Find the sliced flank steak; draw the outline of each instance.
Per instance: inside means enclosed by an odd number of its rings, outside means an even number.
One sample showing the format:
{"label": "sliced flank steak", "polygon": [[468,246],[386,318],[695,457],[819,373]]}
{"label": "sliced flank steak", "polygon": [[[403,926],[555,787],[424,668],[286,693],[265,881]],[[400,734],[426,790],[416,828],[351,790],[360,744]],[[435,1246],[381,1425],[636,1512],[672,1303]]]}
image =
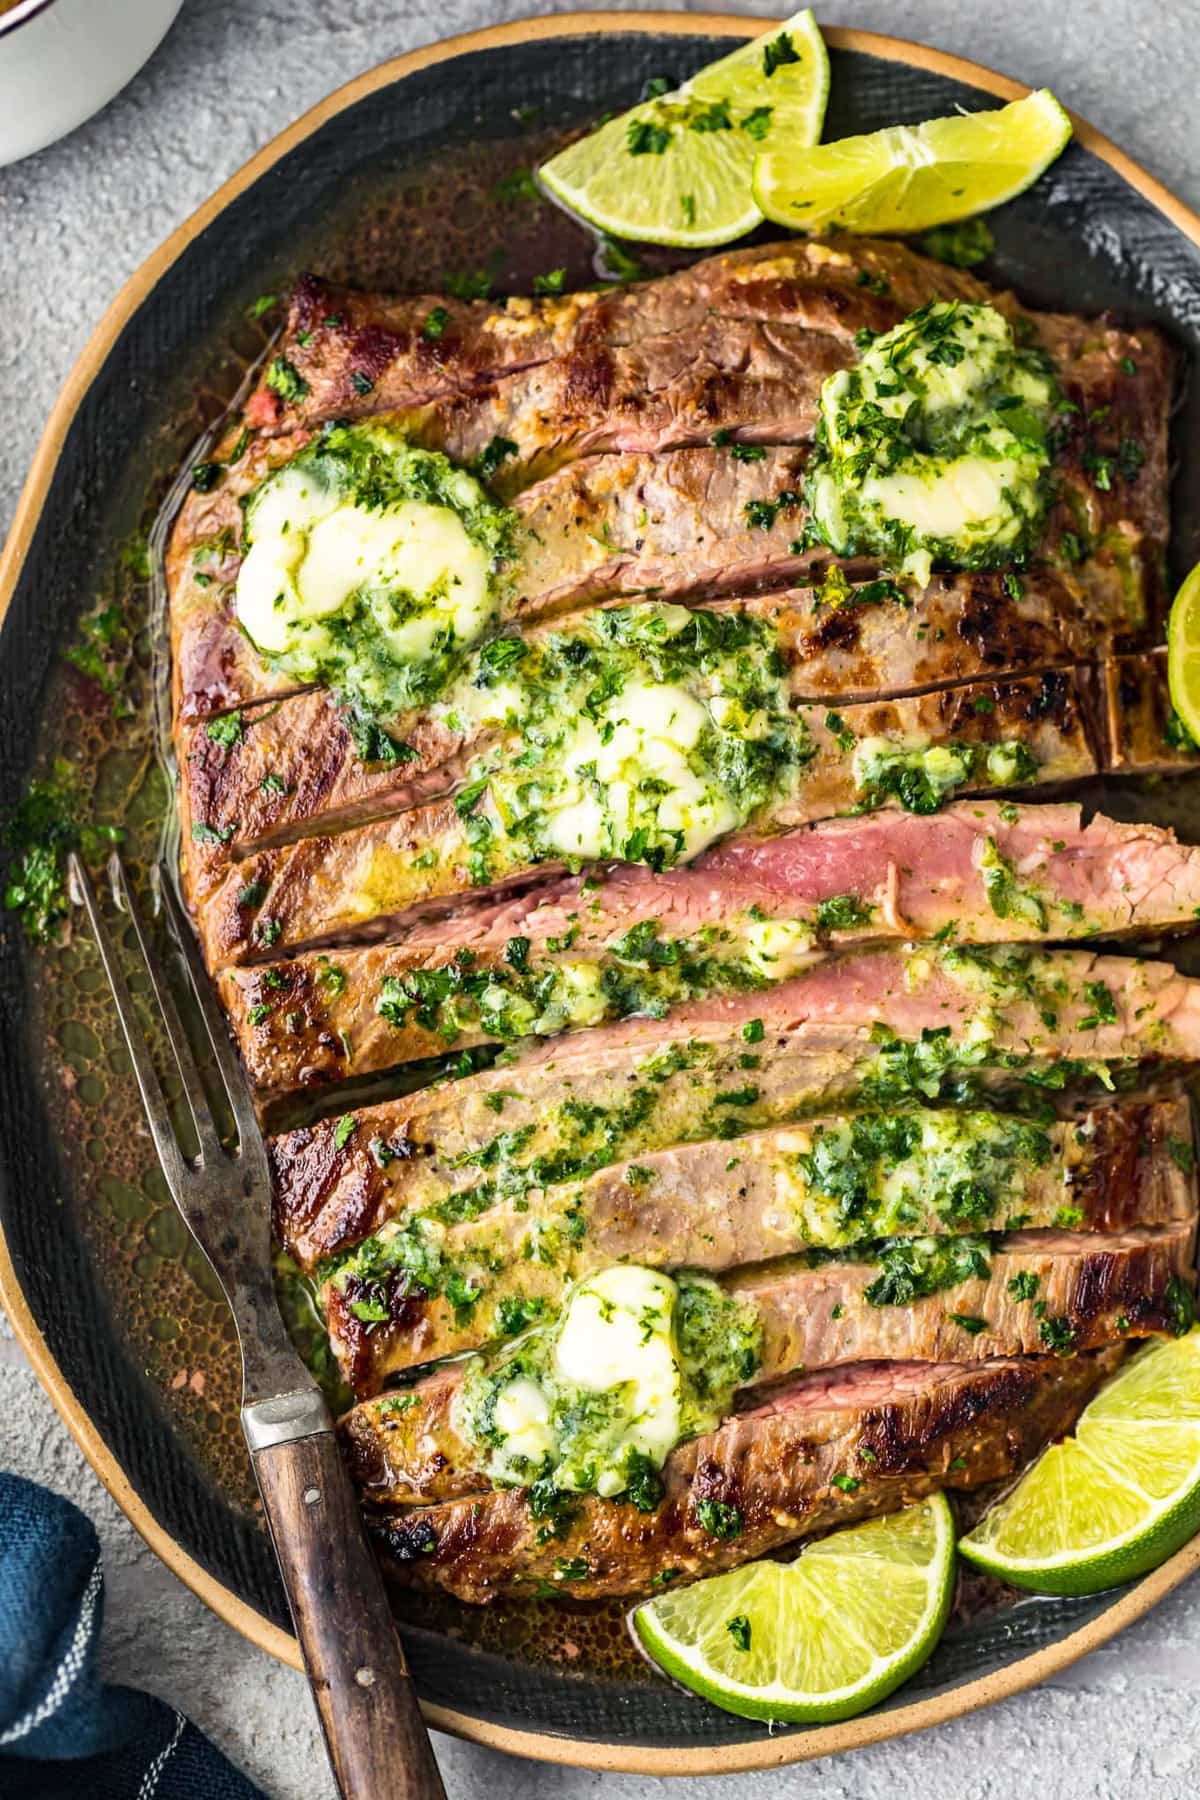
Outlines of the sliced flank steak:
{"label": "sliced flank steak", "polygon": [[493,1068],[272,1138],[278,1234],[305,1267],[356,1243],[393,1218],[444,1206],[452,1218],[675,1145],[732,1137],[844,1104],[933,1099],[1001,1088],[1045,1094],[1105,1085],[1136,1072],[1147,1077],[1200,1059],[1200,986],[1166,964],[1074,952],[924,946],[909,950],[879,949],[831,957],[768,992],[690,1002],[664,1021],[638,1017],[510,1053]]}
{"label": "sliced flank steak", "polygon": [[[812,408],[789,400],[772,429],[756,362],[778,368],[789,358],[757,300],[744,315],[758,348],[741,369],[728,342],[703,380],[691,369],[692,401],[672,414],[670,397],[659,399],[671,428],[650,433],[635,421],[630,371],[609,373],[626,400],[611,414],[609,377],[598,379],[594,347],[583,353],[590,372],[545,369],[509,394],[461,403],[509,423],[509,433],[494,432],[489,445],[555,438],[554,457],[599,450],[523,490],[516,498],[518,575],[503,618],[523,622],[653,587],[672,598],[734,593],[805,579],[825,558],[791,548],[802,536],[804,450],[786,447],[802,436]],[[1059,501],[1047,522],[1037,557],[1062,569],[1090,604],[1123,621],[1132,642],[1157,635],[1163,597],[1162,560],[1167,524],[1167,422],[1174,367],[1170,346],[1152,328],[1126,334],[1100,321],[1041,314],[1033,323],[1073,407],[1055,446]],[[294,691],[297,684],[265,664],[238,628],[232,602],[241,548],[240,497],[308,440],[321,417],[385,416],[404,427],[379,382],[354,405],[324,415],[319,400],[302,420],[260,393],[214,454],[217,485],[189,497],[173,534],[168,566],[179,722],[185,723],[259,699]],[[888,250],[846,251],[837,291],[869,329],[904,317],[899,297],[962,289],[976,299],[991,297],[973,280],[912,257],[917,279],[902,284],[889,304],[857,285],[858,256],[895,255]],[[755,438],[774,444],[759,462],[738,461],[723,438],[753,413]],[[656,335],[656,300],[677,277],[624,293],[620,301]],[[833,337],[808,334],[807,350],[791,339],[790,363],[826,373]],[[431,441],[450,441],[454,421],[425,413],[413,425]],[[502,457],[497,467],[511,487],[536,472],[536,466]],[[586,315],[585,295],[547,303],[547,314]],[[267,412],[291,419],[283,439],[261,435]],[[662,351],[685,367],[704,335],[688,329],[686,354]],[[729,281],[744,301],[758,285],[742,278],[753,259]],[[846,316],[840,358],[848,366],[856,354]],[[571,396],[566,438],[554,393]],[[647,441],[688,444],[662,454],[639,447]],[[479,418],[468,433],[472,444],[485,427]],[[319,328],[309,349],[322,356]],[[792,262],[809,254],[784,247]]]}
{"label": "sliced flank steak", "polygon": [[[351,1075],[360,1076],[481,1042],[542,1036],[654,1009],[663,1014],[684,1001],[725,989],[765,990],[792,973],[799,957],[858,942],[933,939],[944,933],[964,942],[1033,942],[1194,929],[1200,916],[1200,853],[1157,826],[1092,817],[1086,825],[1074,804],[1012,805],[983,800],[957,803],[932,816],[892,811],[826,822],[771,838],[733,837],[687,866],[661,873],[622,863],[407,925],[396,941],[224,971],[220,994],[250,1076],[264,1097]],[[782,921],[788,954],[772,956],[770,925]],[[586,1007],[571,1010],[581,968],[587,972]]]}
{"label": "sliced flank steak", "polygon": [[[756,1308],[762,1331],[760,1362],[744,1386],[757,1387],[797,1372],[867,1361],[973,1362],[1011,1356],[1070,1355],[1126,1340],[1176,1334],[1191,1321],[1195,1216],[1172,1227],[1138,1227],[1107,1239],[1061,1231],[1024,1230],[1007,1235],[993,1249],[968,1239],[964,1279],[927,1294],[905,1283],[905,1240],[897,1240],[894,1275],[887,1261],[837,1261],[814,1268],[784,1263],[736,1275],[723,1283],[729,1292]],[[487,1453],[461,1432],[456,1398],[469,1364],[456,1360],[409,1387],[359,1402],[339,1423],[343,1447],[364,1497],[381,1505],[430,1504],[489,1489]]]}
{"label": "sliced flank steak", "polygon": [[[1147,1255],[1158,1270],[1158,1295],[1191,1254],[1196,1198],[1189,1103],[1176,1101],[1096,1108],[1080,1121],[1041,1127],[987,1112],[900,1116],[867,1113],[660,1152],[604,1170],[585,1181],[495,1201],[481,1216],[447,1225],[431,1250],[429,1217],[385,1227],[353,1252],[321,1287],[321,1304],[342,1373],[355,1394],[374,1394],[391,1378],[421,1364],[473,1350],[558,1310],[573,1282],[618,1262],[719,1274],[801,1252],[840,1250],[866,1239],[979,1234],[1020,1221],[1043,1234],[1051,1226],[1101,1234],[1125,1227],[1158,1227]],[[883,1356],[967,1355],[953,1330],[933,1350],[884,1346],[905,1343],[895,1313],[881,1324],[850,1306],[825,1352],[811,1340],[769,1358],[774,1374],[827,1361]],[[803,1315],[818,1321],[846,1297],[823,1285],[827,1269],[788,1287]],[[1117,1241],[1105,1236],[1081,1293],[1096,1291],[1104,1249]],[[991,1319],[984,1306],[946,1301],[950,1313]],[[1131,1316],[1131,1274],[1112,1317]],[[1014,1337],[979,1354],[1016,1354],[1024,1341]],[[1128,1241],[1127,1270],[1142,1269],[1136,1232]],[[786,1325],[787,1297],[772,1308],[776,1338]],[[899,1269],[888,1291],[920,1291]],[[795,1321],[778,1341],[790,1343],[802,1327]]]}
{"label": "sliced flank steak", "polygon": [[[263,959],[269,953],[386,937],[404,914],[477,890],[495,890],[561,868],[561,860],[506,832],[489,767],[500,783],[523,779],[520,747],[497,743],[489,757],[471,770],[470,805],[443,799],[330,836],[317,836],[268,848],[230,863],[224,843],[206,841],[212,827],[193,824],[185,865],[202,945],[210,968]],[[852,810],[910,805],[926,810],[954,792],[1018,791],[1085,779],[1104,768],[1104,747],[1093,734],[1091,670],[1058,670],[1002,682],[975,683],[899,700],[858,703],[832,711],[822,704],[792,706],[785,718],[796,748],[793,761],[781,772],[778,794],[757,808],[746,823],[757,833],[775,833]],[[947,752],[954,767],[943,797],[907,768],[915,752]],[[480,824],[488,825],[481,849]]]}
{"label": "sliced flank steak", "polygon": [[795,240],[722,253],[650,282],[554,296],[463,302],[434,293],[392,299],[338,287],[306,274],[294,289],[279,353],[299,377],[286,398],[264,381],[246,409],[253,427],[274,432],[406,411],[448,397],[471,396],[549,362],[674,334],[690,336],[716,322],[798,330],[832,338],[848,357],[858,329],[887,330],[929,299],[991,300],[991,290],[971,275],[920,256],[898,242],[861,239],[833,244]]}
{"label": "sliced flank steak", "polygon": [[972,1364],[870,1363],[803,1376],[752,1411],[734,1416],[717,1431],[676,1448],[664,1468],[665,1496],[653,1511],[643,1512],[627,1502],[583,1496],[554,1531],[533,1514],[524,1490],[491,1491],[435,1506],[370,1515],[370,1529],[395,1578],[410,1584],[443,1589],[478,1605],[502,1595],[559,1594],[578,1600],[640,1595],[671,1581],[683,1582],[727,1569],[824,1530],[898,1508],[940,1489],[967,1490],[1015,1474],[1047,1443],[1070,1429],[1084,1404],[1120,1362],[1119,1346],[1066,1359],[1029,1358]]}
{"label": "sliced flank steak", "polygon": [[[1068,571],[1040,567],[1024,576],[1015,599],[997,572],[938,576],[915,596],[887,578],[870,578],[849,586],[836,569],[821,586],[698,606],[696,631],[711,619],[754,618],[786,668],[787,693],[796,701],[849,703],[897,698],[980,679],[995,680],[1066,668],[1091,660],[1112,646],[1127,626],[1124,601],[1116,618],[1080,594]],[[361,732],[334,694],[316,689],[244,709],[232,717],[185,726],[179,734],[183,836],[198,822],[227,857],[306,835],[339,830],[441,795],[462,782],[471,759],[495,740],[495,727],[470,726],[468,713],[452,718],[459,693],[470,696],[481,662],[496,653],[490,649],[469,659],[462,676],[439,706],[396,721],[394,761],[364,760]],[[536,629],[523,634],[526,645],[566,644],[580,620]],[[583,620],[585,642],[595,630]]]}

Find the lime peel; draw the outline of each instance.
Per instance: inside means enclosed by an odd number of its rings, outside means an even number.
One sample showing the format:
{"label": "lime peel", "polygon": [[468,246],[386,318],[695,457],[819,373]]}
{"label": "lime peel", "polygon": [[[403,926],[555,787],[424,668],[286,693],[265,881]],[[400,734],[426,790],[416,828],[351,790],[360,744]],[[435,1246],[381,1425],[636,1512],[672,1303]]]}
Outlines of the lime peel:
{"label": "lime peel", "polygon": [[806,9],[707,67],[673,91],[651,97],[565,149],[538,169],[539,178],[553,197],[592,226],[614,238],[695,248],[723,245],[755,228],[763,218],[751,195],[751,168],[765,143],[813,144],[819,139],[829,88],[828,56],[811,10]]}
{"label": "lime peel", "polygon": [[764,216],[776,222],[809,233],[836,227],[859,233],[905,235],[952,223],[992,209],[1022,193],[1064,149],[1072,133],[1071,120],[1048,89],[1042,89],[999,109],[935,119],[916,126],[895,126],[811,148],[791,144],[766,147],[754,161],[753,195]]}
{"label": "lime peel", "polygon": [[795,1562],[759,1561],[660,1596],[635,1610],[633,1630],[651,1658],[674,1679],[724,1709],[744,1717],[798,1723],[824,1723],[852,1717],[889,1694],[926,1661],[942,1634],[953,1594],[955,1573],[953,1518],[945,1495],[937,1494],[902,1511],[839,1530],[807,1547]]}
{"label": "lime peel", "polygon": [[1121,1584],[1155,1569],[1200,1530],[1200,1326],[1179,1338],[1151,1345],[1137,1353],[1083,1411],[1073,1436],[1051,1446],[960,1543],[962,1555],[973,1564],[1020,1587],[1052,1594],[1087,1595]]}

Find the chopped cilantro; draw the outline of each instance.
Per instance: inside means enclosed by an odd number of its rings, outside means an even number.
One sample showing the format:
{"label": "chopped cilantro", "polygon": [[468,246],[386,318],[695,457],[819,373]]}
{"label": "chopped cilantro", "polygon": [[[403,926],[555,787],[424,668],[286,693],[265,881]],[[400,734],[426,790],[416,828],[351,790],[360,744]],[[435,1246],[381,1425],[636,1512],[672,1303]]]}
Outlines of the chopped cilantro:
{"label": "chopped cilantro", "polygon": [[987,1321],[979,1316],[947,1312],[946,1317],[974,1337],[987,1329]]}
{"label": "chopped cilantro", "polygon": [[[517,455],[520,448],[515,441],[500,435],[494,435],[477,458],[474,469],[480,480],[486,482],[491,480],[506,460]],[[519,640],[500,640],[510,642]]]}
{"label": "chopped cilantro", "polygon": [[286,357],[278,356],[270,363],[265,376],[265,385],[287,403],[294,403],[307,396],[310,390],[308,384]]}
{"label": "chopped cilantro", "polygon": [[766,78],[771,78],[778,68],[801,61],[800,53],[796,50],[789,32],[783,31],[765,44],[763,51],[763,71]]}
{"label": "chopped cilantro", "polygon": [[206,727],[206,735],[209,740],[220,747],[227,749],[240,742],[244,734],[244,720],[241,711],[236,711],[209,721]]}
{"label": "chopped cilantro", "polygon": [[1186,1174],[1191,1174],[1195,1166],[1195,1157],[1193,1145],[1189,1140],[1173,1136],[1167,1138],[1167,1149],[1170,1156],[1180,1170]]}
{"label": "chopped cilantro", "polygon": [[34,780],[3,826],[0,838],[11,857],[3,897],[4,908],[17,914],[28,937],[37,944],[51,941],[70,912],[66,881],[66,857],[75,850],[88,862],[122,839],[120,828],[81,823],[77,815],[78,801],[70,785],[72,774],[69,764],[57,765],[52,780]]}
{"label": "chopped cilantro", "polygon": [[774,109],[770,106],[758,106],[744,116],[740,122],[740,129],[756,141],[762,141],[768,133]]}
{"label": "chopped cilantro", "polygon": [[671,142],[671,134],[669,130],[648,120],[631,120],[626,132],[626,147],[630,155],[638,156],[648,154],[661,155]]}
{"label": "chopped cilantro", "polygon": [[696,1518],[703,1529],[711,1536],[724,1540],[736,1539],[741,1534],[743,1527],[742,1514],[737,1507],[717,1500],[706,1498],[696,1502],[694,1509]]}

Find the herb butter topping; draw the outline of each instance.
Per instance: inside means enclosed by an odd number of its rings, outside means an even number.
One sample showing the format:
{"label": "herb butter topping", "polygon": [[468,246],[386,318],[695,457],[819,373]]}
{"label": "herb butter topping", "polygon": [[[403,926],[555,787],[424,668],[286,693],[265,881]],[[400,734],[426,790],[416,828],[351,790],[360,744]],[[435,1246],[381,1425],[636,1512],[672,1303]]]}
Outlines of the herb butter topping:
{"label": "herb butter topping", "polygon": [[509,939],[500,964],[480,964],[471,949],[461,950],[450,964],[386,976],[376,992],[376,1012],[399,1030],[413,1025],[437,1033],[449,1044],[478,1028],[505,1040],[531,1035],[554,1035],[566,1029],[636,1015],[662,1018],[676,1004],[702,995],[755,990],[797,974],[821,953],[818,932],[868,924],[875,908],[858,904],[852,896],[840,896],[816,909],[811,921],[766,919],[746,913],[681,939],[662,935],[655,920],[643,920],[599,947],[571,955],[579,921],[534,953],[527,937]]}
{"label": "herb butter topping", "polygon": [[1009,322],[992,306],[932,301],[887,333],[866,341],[857,367],[831,375],[823,385],[817,447],[806,490],[814,534],[840,554],[875,555],[921,584],[927,582],[934,563],[963,568],[997,567],[1025,558],[1046,510],[1050,427],[1057,402],[1056,386],[1041,353],[1017,347]]}
{"label": "herb butter topping", "polygon": [[1032,752],[1018,741],[1005,741],[994,745],[953,743],[932,746],[926,743],[902,744],[880,736],[860,739],[855,749],[853,763],[855,779],[867,807],[879,806],[891,798],[911,813],[926,814],[937,811],[945,800],[965,785],[1010,787],[1036,781],[1039,764]]}
{"label": "herb butter topping", "polygon": [[247,553],[238,576],[236,605],[240,624],[269,662],[300,680],[323,683],[340,691],[368,713],[395,714],[441,690],[468,648],[490,628],[499,605],[501,572],[510,546],[511,516],[485,494],[475,478],[440,455],[414,448],[386,425],[333,426],[262,483],[246,507]]}
{"label": "herb butter topping", "polygon": [[614,856],[660,868],[691,858],[723,834],[746,823],[760,806],[787,793],[815,751],[801,715],[790,707],[786,674],[773,626],[750,616],[651,603],[597,612],[568,631],[527,640],[503,636],[486,645],[437,711],[451,728],[498,730],[496,747],[475,760],[457,804],[471,842],[476,880],[488,879],[514,863],[552,858],[574,863]]}
{"label": "herb butter topping", "polygon": [[809,1245],[832,1249],[865,1237],[889,1237],[939,1224],[949,1231],[1005,1225],[1028,1171],[1044,1166],[1050,1158],[1051,1140],[1038,1124],[987,1110],[942,1111],[921,1108],[892,1114],[867,1111],[836,1122],[797,1128],[782,1188],[797,1212],[798,1234]]}
{"label": "herb butter topping", "polygon": [[537,1327],[498,1356],[472,1358],[456,1401],[456,1423],[463,1436],[478,1447],[486,1472],[496,1482],[569,1492],[596,1492],[608,1498],[624,1492],[637,1506],[650,1510],[662,1495],[658,1472],[678,1441],[714,1427],[728,1409],[735,1388],[753,1377],[761,1361],[761,1333],[754,1308],[733,1299],[708,1280],[687,1276],[678,1279],[635,1265],[612,1266],[577,1285],[554,1326]]}

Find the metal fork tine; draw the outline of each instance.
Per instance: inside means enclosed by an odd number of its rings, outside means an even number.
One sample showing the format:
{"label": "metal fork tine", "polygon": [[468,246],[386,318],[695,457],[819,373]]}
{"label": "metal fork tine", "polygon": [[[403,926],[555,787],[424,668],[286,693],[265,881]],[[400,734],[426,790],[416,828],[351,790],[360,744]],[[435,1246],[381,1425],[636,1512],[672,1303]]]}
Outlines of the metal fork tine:
{"label": "metal fork tine", "polygon": [[119,855],[113,853],[108,862],[109,875],[119,899],[132,924],[140,954],[164,1023],[165,1033],[182,1082],[183,1094],[199,1140],[201,1163],[221,1153],[219,1134],[206,1098],[198,1069],[172,991],[161,972]]}
{"label": "metal fork tine", "polygon": [[261,1133],[243,1068],[231,1042],[224,1017],[220,1010],[213,984],[204,966],[192,927],[177,896],[169,869],[160,865],[160,879],[166,908],[187,967],[191,983],[239,1132],[241,1154],[245,1157],[257,1152],[266,1161]]}
{"label": "metal fork tine", "polygon": [[113,939],[101,913],[92,881],[81,860],[73,852],[68,859],[68,872],[82,899],[110,987],[152,1136],[168,1185],[176,1199],[182,1194],[190,1172],[177,1141],[157,1075]]}

